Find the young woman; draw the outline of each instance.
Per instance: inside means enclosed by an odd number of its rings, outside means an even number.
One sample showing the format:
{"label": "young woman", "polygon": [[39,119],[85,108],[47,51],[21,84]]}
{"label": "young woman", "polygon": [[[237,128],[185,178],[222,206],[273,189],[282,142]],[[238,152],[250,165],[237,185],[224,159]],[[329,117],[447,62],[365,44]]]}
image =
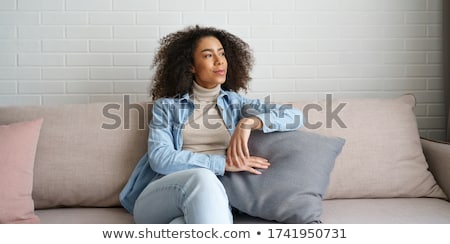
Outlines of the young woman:
{"label": "young woman", "polygon": [[246,171],[256,175],[262,173],[257,169],[266,169],[271,165],[266,159],[250,155],[247,144],[252,130],[262,130],[266,132],[293,130],[299,128],[302,124],[293,125],[295,121],[303,121],[301,111],[263,103],[259,100],[248,99],[237,93],[241,90],[247,91],[250,71],[253,65],[253,57],[248,44],[236,36],[223,30],[207,27],[193,26],[171,34],[161,39],[161,45],[155,56],[153,64],[156,68],[152,92],[154,102],[151,121],[149,127],[148,151],[138,163],[129,180],[120,195],[121,204],[134,216],[136,223],[198,223],[213,224],[234,223],[225,190],[218,177],[227,172],[235,172]]}

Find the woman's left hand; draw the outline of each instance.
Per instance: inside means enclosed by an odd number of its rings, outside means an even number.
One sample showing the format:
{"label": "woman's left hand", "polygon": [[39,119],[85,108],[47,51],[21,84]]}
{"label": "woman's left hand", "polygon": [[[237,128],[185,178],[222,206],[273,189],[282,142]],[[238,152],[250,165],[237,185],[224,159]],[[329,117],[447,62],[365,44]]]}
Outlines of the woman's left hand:
{"label": "woman's left hand", "polygon": [[258,170],[261,169],[266,169],[270,166],[270,162],[266,159],[259,157],[254,156],[250,156],[246,161],[244,166],[241,168],[234,166],[230,165],[229,162],[226,162],[225,170],[231,172],[238,172],[245,171],[249,172],[253,174],[260,175],[261,173],[262,172]]}
{"label": "woman's left hand", "polygon": [[231,138],[229,146],[227,150],[227,160],[231,165],[236,167],[241,168],[245,165],[248,160],[250,156],[248,148],[248,142],[252,129],[259,129],[262,127],[262,123],[260,119],[256,117],[247,117],[249,118],[244,118],[240,120]]}

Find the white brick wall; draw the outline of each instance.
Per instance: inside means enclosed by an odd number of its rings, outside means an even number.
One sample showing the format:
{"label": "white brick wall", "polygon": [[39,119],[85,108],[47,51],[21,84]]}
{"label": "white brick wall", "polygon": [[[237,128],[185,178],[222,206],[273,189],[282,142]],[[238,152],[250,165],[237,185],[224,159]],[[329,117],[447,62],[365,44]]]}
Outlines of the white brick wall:
{"label": "white brick wall", "polygon": [[249,96],[254,97],[272,96],[272,100],[285,101],[297,99],[324,98],[324,94],[331,93],[336,96],[390,97],[405,93],[414,93],[419,101],[416,111],[422,135],[439,139],[444,137],[445,124],[442,73],[441,0],[208,0],[1,0],[0,5],[0,105],[21,104],[48,104],[120,101],[124,94],[130,94],[134,101],[148,99],[147,93],[151,74],[150,65],[160,37],[191,24],[210,25],[226,29],[240,36],[251,45],[255,53],[256,61]]}

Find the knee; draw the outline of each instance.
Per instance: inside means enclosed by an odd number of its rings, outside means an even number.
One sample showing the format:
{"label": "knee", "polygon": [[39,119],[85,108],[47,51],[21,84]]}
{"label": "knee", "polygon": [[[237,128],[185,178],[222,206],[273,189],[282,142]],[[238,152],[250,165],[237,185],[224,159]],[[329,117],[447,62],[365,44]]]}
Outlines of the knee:
{"label": "knee", "polygon": [[214,184],[220,183],[220,182],[215,174],[211,171],[207,169],[201,168],[197,168],[195,169],[190,169],[191,173],[188,181],[190,181],[195,184],[199,184],[202,185],[206,184],[207,185],[212,184],[216,185]]}
{"label": "knee", "polygon": [[189,185],[198,190],[206,194],[207,192],[212,193],[217,193],[215,194],[221,193],[225,194],[225,190],[222,184],[215,174],[211,171],[207,169],[200,168],[198,169],[192,169],[192,173],[187,183],[187,185]]}

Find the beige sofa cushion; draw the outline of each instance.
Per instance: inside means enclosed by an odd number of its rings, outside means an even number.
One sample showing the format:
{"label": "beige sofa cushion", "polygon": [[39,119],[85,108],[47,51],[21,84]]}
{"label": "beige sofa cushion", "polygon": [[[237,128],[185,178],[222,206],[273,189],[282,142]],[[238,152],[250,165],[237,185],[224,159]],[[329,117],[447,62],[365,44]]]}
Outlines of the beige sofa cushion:
{"label": "beige sofa cushion", "polygon": [[431,198],[389,198],[387,199],[339,199],[327,200],[323,202],[324,209],[322,217],[324,224],[450,224],[450,203],[441,199]]}
{"label": "beige sofa cushion", "polygon": [[60,208],[46,209],[36,210],[36,214],[38,215],[41,220],[41,224],[130,224],[135,223],[132,215],[128,213],[125,209],[121,207],[103,208]]}
{"label": "beige sofa cushion", "polygon": [[[118,104],[89,104],[87,105],[35,106],[19,107],[0,107],[0,124],[4,124],[44,117],[36,155],[33,194],[36,209],[50,208],[60,206],[120,206],[118,196],[136,163],[146,150],[148,132],[147,127],[147,110],[145,105],[140,105],[141,109],[139,113],[137,108],[126,107]],[[103,124],[113,127],[121,118],[116,129],[102,129]],[[139,119],[141,123],[141,129],[138,125]]]}
{"label": "beige sofa cushion", "polygon": [[[302,102],[294,103],[294,106],[304,109],[307,116],[307,129],[313,131],[327,135],[339,136],[346,139],[346,143],[336,162],[335,167],[331,175],[330,184],[325,199],[346,198],[378,198],[401,197],[426,197],[447,198],[429,171],[421,146],[415,114],[413,110],[415,106],[415,99],[413,95],[405,95],[399,98],[389,99],[336,99],[320,101],[314,103],[308,102]],[[327,110],[328,112],[328,120],[332,122],[327,127]],[[311,128],[320,123],[320,128]],[[336,112],[332,121],[333,116],[332,111]]]}

